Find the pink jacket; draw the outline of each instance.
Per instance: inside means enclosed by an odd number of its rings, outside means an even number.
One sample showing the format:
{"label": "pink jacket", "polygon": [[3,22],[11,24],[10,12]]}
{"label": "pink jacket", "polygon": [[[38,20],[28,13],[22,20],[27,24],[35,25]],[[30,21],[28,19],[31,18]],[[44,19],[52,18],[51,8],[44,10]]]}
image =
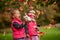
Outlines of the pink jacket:
{"label": "pink jacket", "polygon": [[38,32],[36,28],[37,28],[37,25],[35,21],[30,21],[28,24],[28,32],[30,36],[33,36],[38,35]]}
{"label": "pink jacket", "polygon": [[16,18],[12,20],[12,28],[13,34],[13,38],[21,38],[25,37],[25,32],[24,28],[18,29],[16,29],[13,25],[14,22],[16,22],[20,24],[22,24],[22,21]]}

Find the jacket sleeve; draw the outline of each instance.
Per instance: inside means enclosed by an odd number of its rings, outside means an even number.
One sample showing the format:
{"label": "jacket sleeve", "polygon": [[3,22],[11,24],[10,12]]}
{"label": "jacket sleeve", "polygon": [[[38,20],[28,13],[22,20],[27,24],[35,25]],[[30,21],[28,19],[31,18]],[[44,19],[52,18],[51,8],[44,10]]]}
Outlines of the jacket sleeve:
{"label": "jacket sleeve", "polygon": [[25,33],[28,34],[28,29],[27,24],[24,25],[25,31]]}
{"label": "jacket sleeve", "polygon": [[40,27],[40,24],[37,24],[38,27]]}
{"label": "jacket sleeve", "polygon": [[18,24],[16,21],[15,23],[14,21],[13,26],[17,29],[23,28],[23,24]]}
{"label": "jacket sleeve", "polygon": [[38,30],[39,32],[40,24],[37,24],[37,26],[36,30]]}

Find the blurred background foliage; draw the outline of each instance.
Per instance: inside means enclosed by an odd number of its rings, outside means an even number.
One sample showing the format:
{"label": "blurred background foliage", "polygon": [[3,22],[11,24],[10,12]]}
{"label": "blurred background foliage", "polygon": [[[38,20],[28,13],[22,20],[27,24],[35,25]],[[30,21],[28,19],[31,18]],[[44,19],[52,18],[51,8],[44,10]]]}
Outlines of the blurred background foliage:
{"label": "blurred background foliage", "polygon": [[[33,7],[35,11],[38,10],[40,11],[40,14],[38,18],[36,18],[37,22],[41,25],[46,25],[51,23],[51,19],[52,20],[56,21],[56,23],[60,23],[60,0],[0,0],[0,28],[5,28],[10,27],[11,23],[11,10],[17,8],[20,10],[21,10],[21,12],[22,16],[25,12],[26,14],[28,10],[30,8],[28,7]],[[37,14],[39,13],[35,13]],[[35,15],[37,16],[39,15]],[[23,11],[24,11],[24,12],[23,13]]]}

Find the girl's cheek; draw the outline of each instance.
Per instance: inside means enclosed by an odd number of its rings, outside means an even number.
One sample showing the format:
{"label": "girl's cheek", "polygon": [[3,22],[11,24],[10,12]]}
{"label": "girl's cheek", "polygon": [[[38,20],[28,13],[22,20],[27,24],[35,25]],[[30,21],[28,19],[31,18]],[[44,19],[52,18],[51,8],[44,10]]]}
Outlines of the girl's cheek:
{"label": "girl's cheek", "polygon": [[21,15],[17,13],[16,16],[19,17]]}
{"label": "girl's cheek", "polygon": [[15,15],[18,17],[20,17],[20,15]]}
{"label": "girl's cheek", "polygon": [[35,18],[33,15],[32,18]]}

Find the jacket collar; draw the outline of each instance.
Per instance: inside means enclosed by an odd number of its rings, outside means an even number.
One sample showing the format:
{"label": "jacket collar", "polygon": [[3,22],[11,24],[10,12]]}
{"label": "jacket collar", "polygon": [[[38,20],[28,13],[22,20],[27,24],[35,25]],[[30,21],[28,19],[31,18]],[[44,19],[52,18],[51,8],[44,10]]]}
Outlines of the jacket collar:
{"label": "jacket collar", "polygon": [[14,19],[13,17],[13,21],[16,20],[20,22],[22,21],[22,20],[15,17]]}

